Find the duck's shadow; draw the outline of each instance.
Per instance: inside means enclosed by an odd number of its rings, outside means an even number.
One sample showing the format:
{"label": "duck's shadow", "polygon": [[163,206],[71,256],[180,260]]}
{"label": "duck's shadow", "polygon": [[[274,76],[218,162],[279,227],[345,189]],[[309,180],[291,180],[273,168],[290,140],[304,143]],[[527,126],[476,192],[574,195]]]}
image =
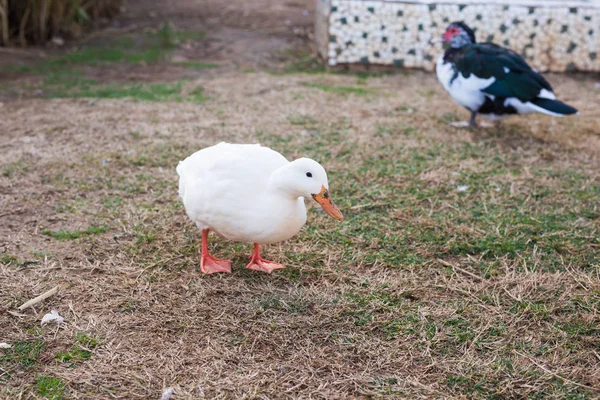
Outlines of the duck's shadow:
{"label": "duck's shadow", "polygon": [[549,149],[558,149],[560,144],[547,138],[541,138],[533,135],[532,131],[528,127],[513,123],[507,123],[504,121],[494,125],[493,127],[481,128],[475,128],[470,130],[470,137],[473,142],[484,142],[494,143],[501,150],[508,151],[506,150],[514,151],[519,149],[530,150],[542,148]]}

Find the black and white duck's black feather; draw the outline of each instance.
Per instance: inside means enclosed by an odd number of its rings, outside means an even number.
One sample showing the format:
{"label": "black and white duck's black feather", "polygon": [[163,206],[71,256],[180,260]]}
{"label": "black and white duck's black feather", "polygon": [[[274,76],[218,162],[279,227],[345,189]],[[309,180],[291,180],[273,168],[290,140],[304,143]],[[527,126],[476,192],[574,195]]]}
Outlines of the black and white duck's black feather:
{"label": "black and white duck's black feather", "polygon": [[456,101],[471,112],[470,126],[474,126],[476,114],[481,114],[491,119],[498,119],[511,114],[523,114],[537,112],[555,116],[561,116],[578,113],[576,109],[562,102],[557,100],[549,83],[529,66],[522,57],[513,51],[491,43],[476,43],[474,32],[462,22],[456,22],[449,25],[442,38],[447,49],[437,63],[436,70],[439,81]]}

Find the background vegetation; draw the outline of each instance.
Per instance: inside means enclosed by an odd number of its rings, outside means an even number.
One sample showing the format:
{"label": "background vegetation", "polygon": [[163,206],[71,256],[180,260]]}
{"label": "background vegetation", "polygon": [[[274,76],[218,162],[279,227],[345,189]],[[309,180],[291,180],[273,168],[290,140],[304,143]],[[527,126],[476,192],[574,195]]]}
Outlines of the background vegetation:
{"label": "background vegetation", "polygon": [[90,23],[105,17],[111,17],[119,11],[122,0],[20,0],[14,1],[0,0],[0,44],[5,46],[17,44],[24,47],[30,44],[40,44],[57,35],[68,37],[78,37]]}

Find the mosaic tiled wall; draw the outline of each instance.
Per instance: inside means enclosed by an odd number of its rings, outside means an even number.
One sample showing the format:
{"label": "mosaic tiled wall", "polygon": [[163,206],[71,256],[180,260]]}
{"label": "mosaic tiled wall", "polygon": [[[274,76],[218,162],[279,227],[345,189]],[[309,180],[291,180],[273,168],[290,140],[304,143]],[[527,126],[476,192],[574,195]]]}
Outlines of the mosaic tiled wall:
{"label": "mosaic tiled wall", "polygon": [[342,64],[382,64],[433,70],[437,59],[442,52],[441,44],[431,45],[430,40],[439,38],[450,22],[462,20],[475,30],[478,41],[489,41],[508,47],[522,54],[533,67],[541,71],[567,71],[571,70],[600,71],[600,2],[515,1],[507,0],[504,6],[500,0],[492,4],[484,0],[480,3],[470,0],[458,1],[388,0],[371,1],[357,0],[317,0],[317,44],[321,54],[331,66]]}

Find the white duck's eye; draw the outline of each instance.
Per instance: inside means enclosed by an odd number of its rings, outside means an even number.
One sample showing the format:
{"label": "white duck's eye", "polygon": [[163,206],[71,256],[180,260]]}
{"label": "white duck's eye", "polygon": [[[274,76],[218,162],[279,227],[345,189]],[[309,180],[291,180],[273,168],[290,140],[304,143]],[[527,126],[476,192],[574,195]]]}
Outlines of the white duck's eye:
{"label": "white duck's eye", "polygon": [[312,173],[311,172],[307,172],[306,175],[307,177],[312,178]]}

